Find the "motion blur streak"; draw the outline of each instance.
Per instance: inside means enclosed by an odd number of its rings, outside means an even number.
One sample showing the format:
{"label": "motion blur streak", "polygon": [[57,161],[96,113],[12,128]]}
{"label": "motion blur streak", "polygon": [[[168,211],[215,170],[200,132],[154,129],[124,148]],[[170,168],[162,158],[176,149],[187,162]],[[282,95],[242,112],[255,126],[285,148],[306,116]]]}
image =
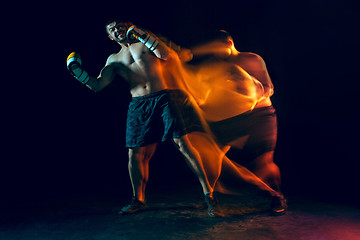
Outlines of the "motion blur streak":
{"label": "motion blur streak", "polygon": [[[221,60],[205,62],[197,65],[191,65],[184,63],[177,57],[173,57],[171,61],[163,62],[164,66],[163,70],[167,84],[168,89],[180,89],[188,93],[189,97],[189,101],[193,102],[196,107],[199,114],[202,118],[203,127],[208,134],[199,133],[193,134],[189,138],[191,143],[200,154],[202,165],[208,176],[210,185],[214,188],[223,168],[226,170],[226,174],[231,174],[242,180],[255,185],[261,189],[267,191],[273,196],[278,196],[278,193],[271,188],[254,174],[244,167],[235,163],[226,157],[225,154],[229,148],[221,149],[216,140],[209,127],[208,122],[218,121],[238,115],[252,110],[257,103],[264,97],[264,90],[262,84],[248,74],[240,67],[235,64],[227,63]],[[223,185],[222,187],[217,187],[217,191],[227,192]]]}

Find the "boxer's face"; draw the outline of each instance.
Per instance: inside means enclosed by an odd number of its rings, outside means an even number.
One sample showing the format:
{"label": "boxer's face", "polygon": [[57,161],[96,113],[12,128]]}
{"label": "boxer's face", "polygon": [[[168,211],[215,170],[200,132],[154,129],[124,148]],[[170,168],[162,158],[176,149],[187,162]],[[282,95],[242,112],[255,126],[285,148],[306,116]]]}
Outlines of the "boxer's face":
{"label": "boxer's face", "polygon": [[122,43],[126,41],[127,40],[126,36],[126,32],[129,26],[128,25],[130,24],[119,22],[112,22],[106,26],[109,36],[110,39],[115,41],[119,43]]}

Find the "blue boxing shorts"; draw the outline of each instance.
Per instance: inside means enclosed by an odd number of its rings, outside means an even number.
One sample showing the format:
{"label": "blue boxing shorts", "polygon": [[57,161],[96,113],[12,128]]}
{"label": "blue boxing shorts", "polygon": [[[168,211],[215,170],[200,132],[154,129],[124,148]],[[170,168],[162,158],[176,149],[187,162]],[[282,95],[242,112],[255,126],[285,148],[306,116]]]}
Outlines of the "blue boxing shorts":
{"label": "blue boxing shorts", "polygon": [[164,90],[147,95],[138,97],[133,97],[129,105],[126,126],[126,148],[139,147],[180,137],[188,133],[196,131],[204,131],[199,114],[195,110],[194,105],[185,92],[180,90]]}

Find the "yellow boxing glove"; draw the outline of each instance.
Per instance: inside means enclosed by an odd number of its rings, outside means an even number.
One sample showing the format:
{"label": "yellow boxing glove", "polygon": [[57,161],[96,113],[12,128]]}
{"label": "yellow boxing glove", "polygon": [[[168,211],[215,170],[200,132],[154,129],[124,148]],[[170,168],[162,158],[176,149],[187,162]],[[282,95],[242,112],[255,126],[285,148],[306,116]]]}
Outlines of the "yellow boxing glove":
{"label": "yellow boxing glove", "polygon": [[81,67],[81,65],[82,61],[80,55],[77,53],[73,52],[69,54],[69,55],[67,58],[67,67],[71,74],[79,81],[84,84],[86,84],[89,80],[90,79],[88,73],[79,67]]}

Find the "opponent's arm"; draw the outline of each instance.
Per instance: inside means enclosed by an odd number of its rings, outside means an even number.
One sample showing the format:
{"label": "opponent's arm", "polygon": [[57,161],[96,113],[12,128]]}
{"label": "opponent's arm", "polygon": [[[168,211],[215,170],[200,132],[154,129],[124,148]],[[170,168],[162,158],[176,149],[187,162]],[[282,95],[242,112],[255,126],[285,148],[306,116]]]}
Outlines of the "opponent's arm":
{"label": "opponent's arm", "polygon": [[235,88],[238,93],[252,97],[254,100],[259,101],[264,98],[264,88],[260,81],[250,75],[243,69],[239,66],[235,65],[233,65],[229,68],[230,78],[235,84]]}
{"label": "opponent's arm", "polygon": [[231,52],[231,46],[229,42],[226,42],[218,40],[213,40],[215,41],[211,41],[198,45],[194,46],[190,49],[194,57],[213,56],[226,57],[230,56]]}
{"label": "opponent's arm", "polygon": [[170,56],[170,52],[172,51],[168,46],[155,35],[152,33],[144,30],[134,25],[131,25],[127,31],[127,38],[131,40],[137,39],[138,40],[145,45],[148,49],[154,53],[156,57],[163,60],[167,60]]}
{"label": "opponent's arm", "polygon": [[164,42],[167,46],[176,52],[181,62],[185,63],[190,62],[193,58],[193,54],[191,50],[192,49],[185,48],[177,44],[163,36],[159,36],[159,39]]}
{"label": "opponent's arm", "polygon": [[115,76],[115,71],[116,67],[114,65],[110,65],[109,63],[110,56],[109,58],[106,65],[102,70],[97,78],[95,77],[89,76],[89,75],[86,71],[81,68],[81,65],[82,61],[80,55],[74,52],[73,52],[68,56],[67,61],[67,67],[71,74],[80,82],[85,85],[92,90],[96,92],[102,90],[112,82]]}
{"label": "opponent's arm", "polygon": [[257,54],[248,52],[242,54],[244,55],[246,60],[241,62],[243,63],[241,65],[247,73],[256,78],[262,84],[264,88],[264,96],[266,97],[270,97],[273,95],[274,91],[274,87],[270,77],[268,73],[267,68],[265,62],[262,57]]}

